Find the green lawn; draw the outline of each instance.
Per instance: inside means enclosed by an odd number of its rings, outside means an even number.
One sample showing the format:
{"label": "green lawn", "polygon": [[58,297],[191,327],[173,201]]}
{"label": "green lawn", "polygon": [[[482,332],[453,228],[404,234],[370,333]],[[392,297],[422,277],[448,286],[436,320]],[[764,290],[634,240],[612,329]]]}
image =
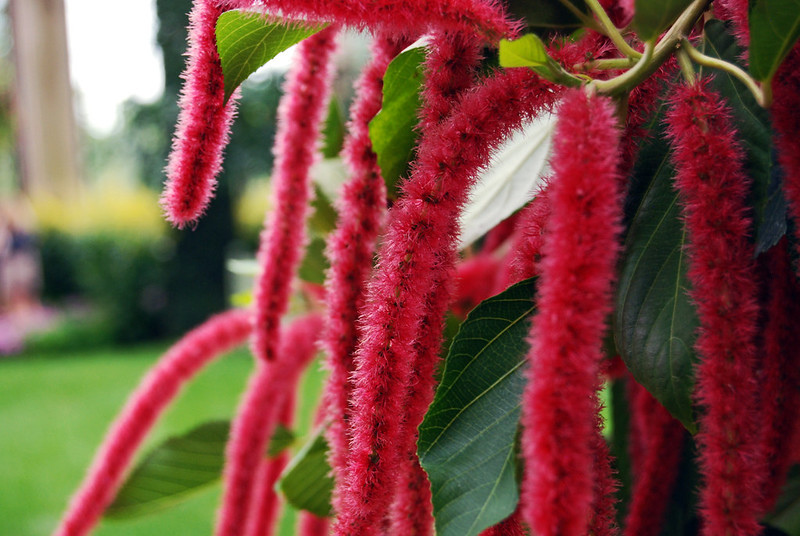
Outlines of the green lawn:
{"label": "green lawn", "polygon": [[[90,461],[108,426],[130,392],[166,347],[152,347],[58,356],[28,356],[0,361],[0,534],[20,536],[45,536],[52,532],[71,495],[81,480]],[[207,420],[231,418],[252,367],[252,360],[243,349],[212,364],[193,381],[159,422],[147,440],[149,446],[171,435],[181,433]],[[219,496],[219,484],[198,492],[187,501],[171,509],[129,520],[104,522],[95,533],[99,536],[141,536],[157,534],[210,534]],[[318,365],[314,364],[304,379],[298,409],[301,416],[300,430],[307,429],[323,376]],[[291,534],[290,519],[284,519],[281,535]]]}

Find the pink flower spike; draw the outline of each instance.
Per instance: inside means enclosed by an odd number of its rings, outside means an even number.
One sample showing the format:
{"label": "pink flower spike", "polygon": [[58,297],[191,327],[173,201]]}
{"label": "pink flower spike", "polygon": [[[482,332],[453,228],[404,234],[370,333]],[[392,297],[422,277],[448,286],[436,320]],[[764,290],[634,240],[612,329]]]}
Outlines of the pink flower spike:
{"label": "pink flower spike", "polygon": [[225,104],[224,99],[224,84],[221,63],[216,47],[215,26],[220,15],[227,10],[226,3],[213,0],[196,0],[190,16],[188,58],[186,71],[183,75],[185,80],[180,99],[180,112],[167,167],[167,180],[161,201],[169,221],[180,228],[193,223],[201,217],[213,195],[216,184],[216,177],[221,167],[223,150],[228,141],[229,132],[235,113],[235,95]]}
{"label": "pink flower spike", "polygon": [[664,519],[678,474],[686,432],[682,424],[671,416],[667,410],[642,386],[629,377],[631,388],[629,389],[632,427],[632,440],[637,442],[637,453],[634,457],[632,501],[627,516],[625,530],[625,536],[658,536],[662,531]]}
{"label": "pink flower spike", "polygon": [[226,456],[226,464],[223,475],[224,489],[221,508],[215,532],[216,536],[240,536],[244,534],[256,484],[255,476],[267,444],[281,415],[281,410],[286,411],[287,399],[294,393],[299,376],[315,355],[317,348],[316,342],[322,326],[322,320],[319,315],[311,314],[294,321],[281,331],[278,359],[269,362],[258,360],[256,371],[243,398],[237,415],[232,425]]}
{"label": "pink flower spike", "polygon": [[[357,83],[357,94],[351,109],[351,118],[343,152],[351,177],[342,189],[338,203],[339,217],[337,227],[328,239],[327,253],[331,266],[326,279],[328,313],[324,339],[327,355],[326,365],[330,372],[325,388],[324,398],[329,424],[326,435],[330,447],[329,458],[335,480],[342,484],[350,442],[346,430],[349,417],[348,399],[352,388],[351,377],[354,367],[353,358],[358,338],[358,316],[363,303],[366,280],[371,270],[376,240],[386,212],[386,189],[369,136],[369,123],[381,108],[383,77],[389,63],[408,43],[407,39],[378,34],[372,45],[373,58],[365,68]],[[332,499],[334,511],[339,511],[339,497],[337,484]]]}
{"label": "pink flower spike", "polygon": [[[276,484],[289,460],[289,452],[283,451],[273,458],[263,457],[260,461],[254,485],[252,503],[245,532],[246,536],[273,536],[280,512],[281,501],[275,489]],[[287,391],[282,402],[275,403],[281,406],[278,423],[288,428],[292,427],[294,419],[296,392]]]}
{"label": "pink flower spike", "polygon": [[677,188],[679,192],[689,239],[689,276],[693,289],[690,294],[696,304],[701,325],[695,347],[700,358],[696,373],[695,398],[702,408],[697,436],[700,469],[704,482],[700,494],[700,507],[704,522],[701,535],[749,536],[760,533],[758,521],[767,464],[761,443],[756,375],[758,359],[756,345],[759,312],[752,246],[749,241],[751,223],[747,202],[750,180],[743,168],[743,152],[737,139],[728,108],[706,78],[693,85],[676,87],[667,117],[668,133],[672,141]]}
{"label": "pink flower spike", "polygon": [[233,310],[213,317],[197,328],[190,332],[170,349],[140,383],[111,427],[95,457],[91,468],[72,500],[54,536],[82,536],[90,532],[107,506],[112,502],[135,452],[159,416],[178,393],[181,387],[211,361],[245,341],[251,330],[251,315],[249,311]]}
{"label": "pink flower spike", "polygon": [[318,0],[258,0],[267,9],[287,17],[325,21],[334,21],[351,27],[398,35],[421,35],[434,30],[451,31],[455,33],[479,34],[488,41],[496,42],[503,36],[516,34],[521,28],[521,23],[509,19],[502,2],[495,0],[406,0],[400,2],[393,0],[340,0],[325,2]]}
{"label": "pink flower spike", "polygon": [[379,531],[393,497],[397,473],[408,451],[409,429],[404,426],[405,416],[396,408],[403,407],[415,369],[422,372],[422,366],[413,366],[418,353],[414,343],[419,333],[420,319],[426,316],[427,291],[435,281],[449,282],[456,252],[458,215],[479,168],[489,160],[489,153],[513,129],[552,103],[557,94],[550,85],[524,70],[509,70],[489,79],[482,85],[465,94],[449,118],[432,132],[424,133],[413,174],[403,185],[404,193],[391,212],[391,220],[378,260],[378,271],[368,287],[368,298],[364,310],[363,338],[356,355],[351,425],[352,438],[346,486],[342,491],[342,507],[334,529],[336,534],[374,534]]}
{"label": "pink flower spike", "polygon": [[528,533],[523,526],[519,510],[516,510],[513,514],[498,524],[481,532],[480,536],[527,536]]}
{"label": "pink flower spike", "polygon": [[611,290],[615,275],[622,203],[618,173],[620,158],[619,135],[613,102],[603,97],[587,95],[581,88],[564,93],[560,107],[552,157],[553,177],[547,193],[551,214],[544,240],[537,313],[531,326],[528,381],[523,397],[521,442],[525,466],[520,499],[523,518],[538,536],[584,536],[589,530],[594,508],[603,501],[594,494],[602,466],[597,467],[597,413],[596,392],[601,373],[602,343],[606,329],[605,318],[611,310]]}
{"label": "pink flower spike", "polygon": [[261,271],[254,289],[255,323],[252,344],[253,353],[261,360],[274,360],[280,319],[287,310],[291,283],[299,265],[306,240],[305,225],[311,194],[310,169],[318,155],[317,146],[331,90],[332,60],[338,28],[331,26],[299,43],[296,62],[288,75],[278,113],[278,127],[274,152],[276,157],[272,181],[275,211],[267,217],[261,237],[258,259]]}
{"label": "pink flower spike", "polygon": [[306,511],[302,511],[300,514],[298,536],[329,536],[330,520],[327,518],[320,518]]}

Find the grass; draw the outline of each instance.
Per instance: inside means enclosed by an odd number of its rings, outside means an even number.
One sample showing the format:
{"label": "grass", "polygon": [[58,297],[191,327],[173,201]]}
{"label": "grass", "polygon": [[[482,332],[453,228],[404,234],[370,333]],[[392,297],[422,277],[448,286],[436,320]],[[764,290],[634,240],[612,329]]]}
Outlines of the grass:
{"label": "grass", "polygon": [[[28,355],[0,362],[0,518],[0,534],[23,536],[44,536],[52,533],[72,493],[80,482],[108,426],[144,373],[162,353],[166,346],[151,346],[143,348],[124,349],[55,356]],[[150,435],[144,450],[171,435],[180,434],[207,420],[231,419],[252,367],[252,360],[246,351],[240,350],[212,364],[191,383],[162,418]],[[94,534],[98,536],[142,536],[156,534],[211,534],[220,492],[218,483],[196,493],[184,502],[167,510],[126,520],[103,522]],[[323,375],[318,365],[312,365],[303,382],[298,408],[300,433],[308,429]],[[281,536],[291,535],[291,515],[282,521]]]}

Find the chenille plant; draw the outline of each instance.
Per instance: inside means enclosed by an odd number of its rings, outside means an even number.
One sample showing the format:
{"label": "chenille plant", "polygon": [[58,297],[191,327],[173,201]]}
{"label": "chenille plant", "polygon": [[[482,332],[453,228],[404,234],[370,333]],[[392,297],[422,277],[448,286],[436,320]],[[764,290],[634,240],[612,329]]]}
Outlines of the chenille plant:
{"label": "chenille plant", "polygon": [[[178,227],[193,227],[211,201],[243,80],[277,53],[299,42],[281,103],[272,180],[275,210],[266,216],[251,307],[215,316],[172,349],[145,379],[119,417],[55,534],[86,535],[103,515],[148,510],[148,503],[222,477],[224,490],[215,528],[218,536],[272,535],[284,499],[302,512],[296,530],[299,535],[587,536],[755,536],[762,533],[800,535],[800,481],[792,465],[800,461],[800,316],[800,2],[788,0],[194,0],[185,81],[163,201],[167,219]],[[222,472],[212,468],[188,484],[180,465],[199,467],[198,455],[167,442],[129,473],[134,451],[181,385],[210,360],[248,337],[256,360],[252,379],[229,429]],[[341,154],[349,176],[332,202],[312,178],[324,141],[338,34],[348,28],[369,36],[371,56],[357,81]],[[315,434],[290,462],[288,453],[298,377],[319,350],[329,374],[317,414]],[[326,240],[327,271],[309,278],[303,258],[311,238]],[[333,230],[309,226],[312,208],[337,215]],[[301,294],[304,311],[287,313],[292,292]],[[166,468],[148,460],[169,450]]]}

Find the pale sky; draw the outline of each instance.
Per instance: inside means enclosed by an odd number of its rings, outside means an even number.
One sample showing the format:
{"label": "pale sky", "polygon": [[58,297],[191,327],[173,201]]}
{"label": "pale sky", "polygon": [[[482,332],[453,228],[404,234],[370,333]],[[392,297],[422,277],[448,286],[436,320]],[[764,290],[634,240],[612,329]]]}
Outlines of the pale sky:
{"label": "pale sky", "polygon": [[117,124],[120,104],[130,97],[143,102],[154,101],[161,93],[164,85],[161,53],[156,44],[155,36],[157,25],[154,0],[65,0],[71,78],[79,103],[79,120],[95,135],[109,134]]}

